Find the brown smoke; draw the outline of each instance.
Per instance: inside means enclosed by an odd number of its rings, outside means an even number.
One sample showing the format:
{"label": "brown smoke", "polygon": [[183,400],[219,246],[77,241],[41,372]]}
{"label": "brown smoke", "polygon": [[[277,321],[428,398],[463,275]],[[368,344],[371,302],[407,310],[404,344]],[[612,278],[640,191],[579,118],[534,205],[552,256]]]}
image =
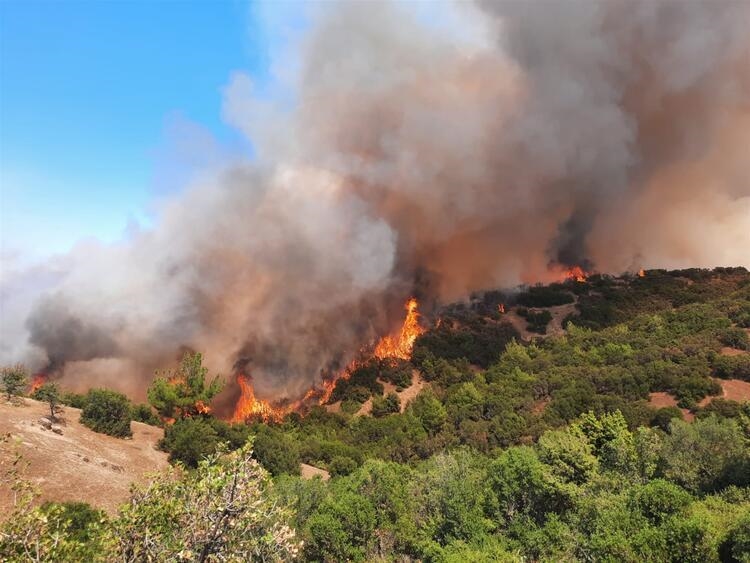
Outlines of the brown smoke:
{"label": "brown smoke", "polygon": [[362,345],[387,332],[402,313],[401,304],[416,289],[442,300],[460,298],[475,289],[554,279],[560,264],[579,264],[608,273],[643,267],[750,265],[750,2],[629,1],[491,2],[456,7],[461,33],[435,28],[400,5],[369,3],[328,4],[304,44],[292,107],[272,111],[252,97],[249,78],[236,74],[227,88],[225,114],[239,129],[252,134],[258,156],[197,183],[167,205],[157,226],[118,245],[78,247],[68,258],[55,290],[36,302],[26,322],[29,346],[8,349],[34,354],[35,363],[61,365],[71,386],[110,385],[140,396],[153,369],[172,362],[180,346],[205,351],[211,367],[229,375],[236,360],[247,361],[259,397],[298,397],[326,371],[345,365]]}

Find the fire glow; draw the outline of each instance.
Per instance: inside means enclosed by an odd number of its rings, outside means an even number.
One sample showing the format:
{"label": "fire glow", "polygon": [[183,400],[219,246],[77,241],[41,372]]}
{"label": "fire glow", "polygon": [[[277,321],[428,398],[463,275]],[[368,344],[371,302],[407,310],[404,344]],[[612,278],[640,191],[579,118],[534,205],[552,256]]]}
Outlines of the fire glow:
{"label": "fire glow", "polygon": [[46,382],[47,378],[46,374],[40,372],[34,375],[33,375],[30,387],[29,393],[34,393],[38,389]]}
{"label": "fire glow", "polygon": [[[281,420],[287,413],[296,411],[318,397],[318,404],[323,405],[329,401],[337,382],[341,379],[348,379],[353,371],[362,361],[361,357],[352,361],[346,368],[330,378],[322,381],[321,388],[311,388],[300,401],[281,406],[274,406],[270,402],[256,398],[250,376],[240,372],[236,376],[236,381],[240,389],[240,395],[231,420],[235,423],[242,422],[253,419],[260,419],[264,421],[275,420]],[[406,315],[403,323],[398,333],[382,337],[369,356],[381,359],[388,358],[410,359],[412,350],[417,337],[424,333],[425,329],[420,325],[417,299],[412,297],[405,304]]]}
{"label": "fire glow", "polygon": [[566,275],[566,279],[573,280],[580,283],[586,282],[589,273],[584,270],[578,265],[572,267],[567,271]]}

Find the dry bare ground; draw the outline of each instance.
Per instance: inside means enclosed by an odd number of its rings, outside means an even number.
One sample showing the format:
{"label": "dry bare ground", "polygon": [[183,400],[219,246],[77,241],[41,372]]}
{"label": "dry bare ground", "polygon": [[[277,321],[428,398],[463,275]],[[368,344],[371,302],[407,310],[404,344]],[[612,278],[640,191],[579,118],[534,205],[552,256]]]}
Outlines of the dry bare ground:
{"label": "dry bare ground", "polygon": [[724,347],[720,350],[721,355],[730,356],[736,356],[748,354],[748,351],[734,348],[730,347]]}
{"label": "dry bare ground", "polygon": [[324,481],[330,480],[330,475],[328,471],[313,466],[308,464],[302,463],[301,466],[301,477],[304,479],[311,479],[316,476],[320,476]]}
{"label": "dry bare ground", "polygon": [[[132,422],[133,439],[120,439],[97,433],[79,423],[80,410],[66,406],[61,416],[65,419],[62,436],[43,428],[38,420],[50,412],[46,404],[26,398],[23,405],[14,406],[1,399],[0,404],[0,435],[10,435],[10,441],[0,443],[0,459],[3,464],[19,452],[28,465],[23,474],[40,489],[40,501],[82,501],[112,513],[129,498],[130,483],[145,480],[147,474],[168,466],[167,454],[156,449],[156,445],[163,434],[162,429],[137,422]],[[14,498],[5,481],[0,483],[0,519],[9,514]]]}
{"label": "dry bare ground", "polygon": [[[739,402],[750,401],[750,382],[734,379],[725,380],[721,379],[713,379],[721,386],[722,390],[721,395],[715,396],[707,396],[698,403],[698,407],[704,407],[709,404],[712,400],[718,397]],[[664,392],[655,392],[649,394],[649,405],[653,408],[660,408],[672,406],[677,406],[677,401],[671,394]],[[686,409],[680,409],[686,421],[691,421],[694,419],[694,415]]]}

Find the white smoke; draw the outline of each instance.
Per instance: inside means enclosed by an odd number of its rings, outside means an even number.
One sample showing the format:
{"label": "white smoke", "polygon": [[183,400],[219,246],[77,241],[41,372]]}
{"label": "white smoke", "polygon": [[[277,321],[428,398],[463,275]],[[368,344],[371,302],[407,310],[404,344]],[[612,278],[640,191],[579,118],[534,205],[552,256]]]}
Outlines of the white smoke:
{"label": "white smoke", "polygon": [[[493,2],[440,6],[441,25],[428,24],[429,12],[386,3],[325,4],[295,55],[283,54],[296,73],[283,76],[283,88],[294,88],[279,105],[256,96],[250,78],[236,73],[225,90],[224,116],[251,138],[256,155],[200,180],[167,203],[156,226],[114,246],[90,243],[73,250],[45,293],[3,317],[3,360],[22,359],[61,370],[67,386],[82,388],[103,383],[141,397],[154,368],[170,364],[184,347],[206,352],[210,366],[229,375],[235,360],[248,359],[259,396],[297,397],[318,380],[322,371],[342,365],[362,346],[391,329],[406,298],[416,289],[443,300],[458,298],[475,289],[553,279],[560,263],[585,263],[608,273],[644,267],[750,265],[750,4],[742,1],[684,2],[662,1]],[[3,303],[13,301],[22,276],[3,277]]]}

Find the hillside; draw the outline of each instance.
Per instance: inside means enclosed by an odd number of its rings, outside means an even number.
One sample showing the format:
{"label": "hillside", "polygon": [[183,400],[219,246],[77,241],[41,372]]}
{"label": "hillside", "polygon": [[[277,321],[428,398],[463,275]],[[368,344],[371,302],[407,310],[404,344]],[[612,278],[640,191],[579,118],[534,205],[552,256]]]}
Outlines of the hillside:
{"label": "hillside", "polygon": [[[750,273],[742,267],[710,270],[648,271],[615,277],[598,275],[546,285],[480,292],[462,302],[437,306],[424,318],[409,358],[374,355],[353,364],[337,380],[321,405],[317,399],[279,417],[256,411],[242,423],[226,423],[186,395],[187,411],[165,430],[165,447],[171,459],[196,469],[187,476],[197,481],[184,489],[157,488],[153,494],[171,494],[155,505],[144,496],[130,506],[138,529],[161,530],[169,554],[206,546],[199,532],[227,515],[215,483],[234,484],[235,475],[223,472],[219,461],[201,465],[223,443],[239,453],[252,435],[251,495],[237,506],[251,507],[256,500],[282,509],[275,524],[288,531],[279,542],[306,561],[706,561],[750,561],[750,324]],[[46,407],[27,398],[25,407],[0,406],[0,431],[21,437],[23,456],[30,461],[29,476],[42,487],[44,500],[82,500],[110,511],[128,498],[127,487],[147,470],[167,466],[167,454],[154,450],[162,430],[134,422],[132,441],[95,434],[77,423],[78,410],[66,406],[67,424],[61,437],[35,423]],[[154,539],[122,539],[128,513],[111,523],[121,551]],[[194,367],[202,386],[201,356],[187,354],[182,364]],[[96,544],[85,544],[86,554],[112,555]],[[236,507],[238,527],[247,520]],[[173,383],[162,382],[175,395]]]}
{"label": "hillside", "polygon": [[[157,450],[155,446],[163,434],[162,429],[136,422],[131,423],[133,434],[132,439],[119,439],[95,432],[79,423],[80,409],[64,407],[61,435],[44,428],[38,420],[50,411],[45,403],[26,398],[23,405],[12,405],[0,399],[0,435],[10,435],[10,441],[0,444],[0,455],[4,464],[18,452],[29,465],[22,472],[40,491],[39,501],[82,501],[112,513],[129,498],[130,483],[144,481],[147,473],[167,467],[167,455]],[[7,489],[8,484],[4,482],[0,484],[0,515],[9,515],[13,500],[12,492]]]}

